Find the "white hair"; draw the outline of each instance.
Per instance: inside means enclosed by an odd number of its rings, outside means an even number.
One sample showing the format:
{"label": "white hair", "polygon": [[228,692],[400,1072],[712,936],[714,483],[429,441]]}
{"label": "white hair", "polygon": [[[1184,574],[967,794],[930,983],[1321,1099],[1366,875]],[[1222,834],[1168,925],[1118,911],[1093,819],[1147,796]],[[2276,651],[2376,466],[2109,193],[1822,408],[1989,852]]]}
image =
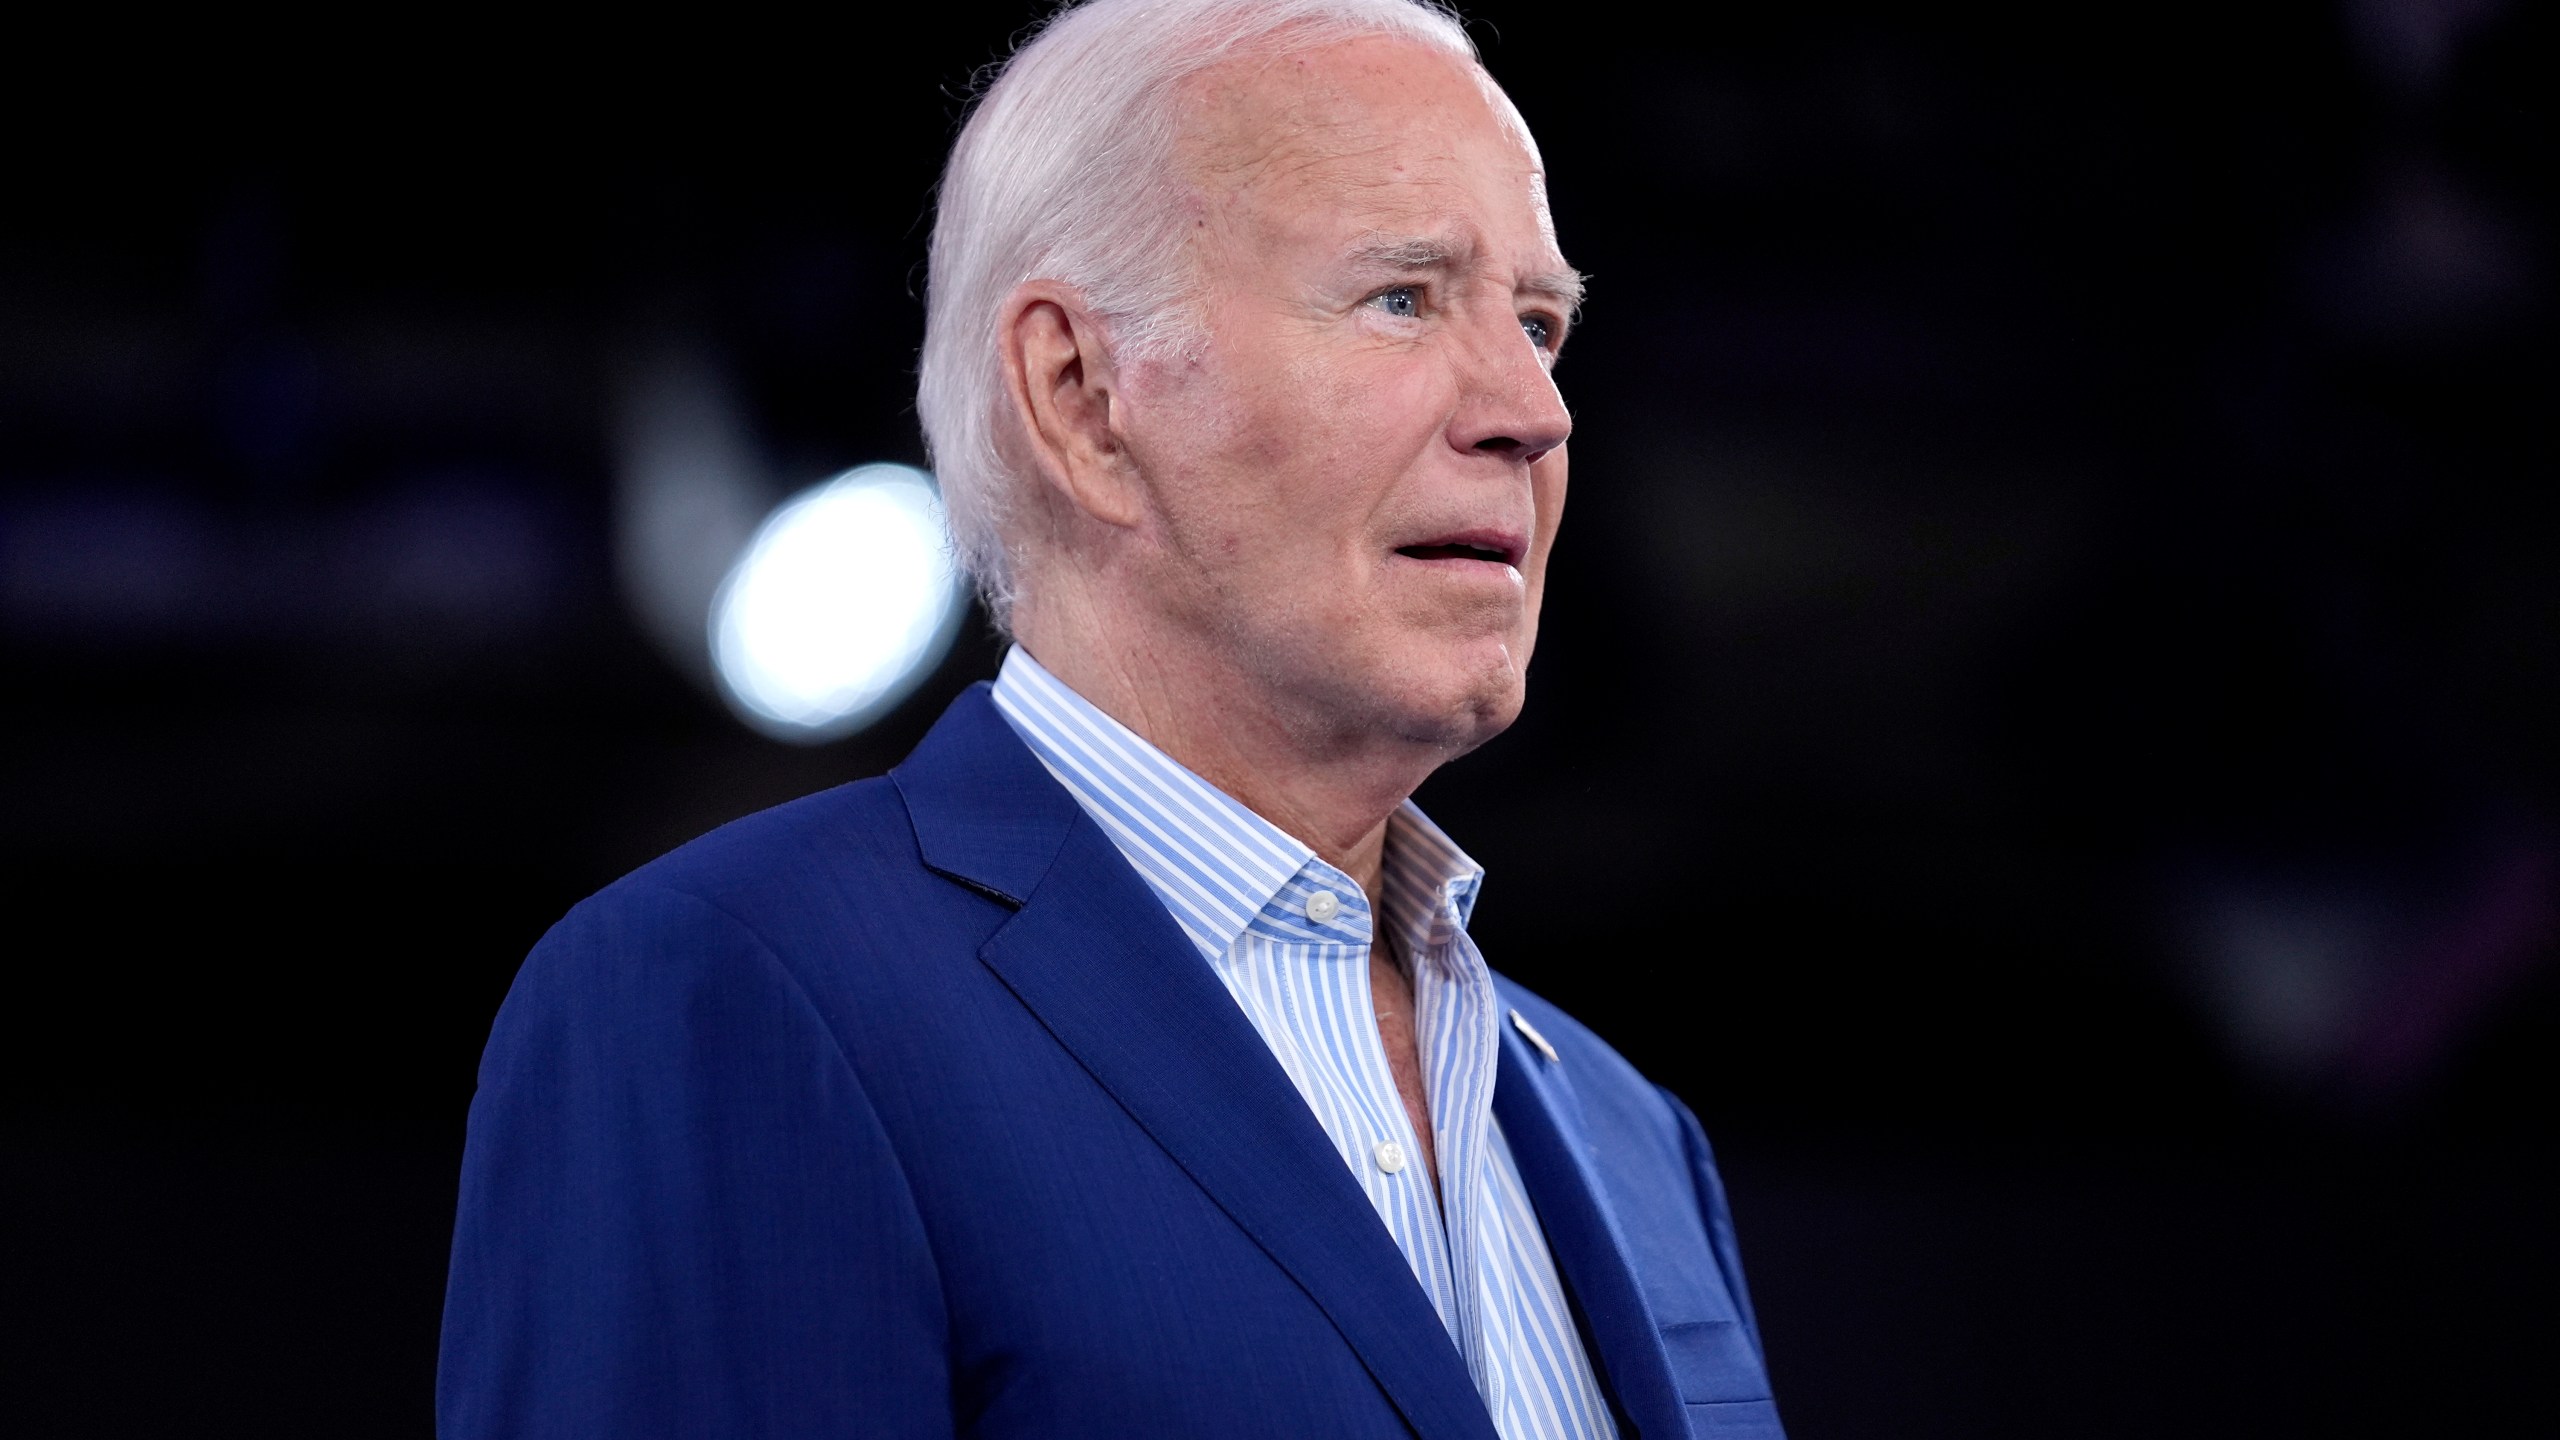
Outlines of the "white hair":
{"label": "white hair", "polygon": [[999,309],[1020,283],[1045,278],[1074,288],[1101,321],[1116,359],[1125,362],[1168,353],[1187,340],[1184,207],[1177,200],[1178,86],[1210,65],[1243,55],[1280,55],[1376,34],[1407,38],[1475,63],[1478,54],[1455,15],[1436,0],[1091,0],[1056,11],[987,84],[954,146],[941,183],[929,254],[926,330],[919,375],[918,411],[959,554],[999,627],[1009,630],[1018,572],[1008,524],[1024,483],[998,442],[1014,422],[997,344]]}

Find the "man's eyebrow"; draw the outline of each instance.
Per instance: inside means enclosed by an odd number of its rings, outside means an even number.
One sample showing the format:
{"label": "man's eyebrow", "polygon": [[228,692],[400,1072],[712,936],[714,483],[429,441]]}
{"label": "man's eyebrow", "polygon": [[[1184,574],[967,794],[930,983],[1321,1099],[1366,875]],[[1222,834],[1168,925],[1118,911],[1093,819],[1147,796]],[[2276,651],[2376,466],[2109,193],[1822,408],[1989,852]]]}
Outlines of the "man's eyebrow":
{"label": "man's eyebrow", "polygon": [[1560,270],[1533,274],[1523,278],[1517,287],[1521,292],[1543,296],[1557,302],[1570,315],[1579,311],[1585,298],[1587,277],[1574,269],[1566,268]]}
{"label": "man's eyebrow", "polygon": [[[1475,257],[1473,246],[1435,237],[1373,236],[1351,247],[1347,258],[1356,268],[1413,271],[1459,268]],[[1544,296],[1571,312],[1579,309],[1584,300],[1587,277],[1568,267],[1556,270],[1538,272],[1523,278],[1516,288],[1522,293]]]}
{"label": "man's eyebrow", "polygon": [[1472,247],[1447,240],[1429,237],[1403,237],[1374,235],[1353,246],[1347,255],[1351,263],[1362,268],[1409,270],[1452,268],[1472,256]]}

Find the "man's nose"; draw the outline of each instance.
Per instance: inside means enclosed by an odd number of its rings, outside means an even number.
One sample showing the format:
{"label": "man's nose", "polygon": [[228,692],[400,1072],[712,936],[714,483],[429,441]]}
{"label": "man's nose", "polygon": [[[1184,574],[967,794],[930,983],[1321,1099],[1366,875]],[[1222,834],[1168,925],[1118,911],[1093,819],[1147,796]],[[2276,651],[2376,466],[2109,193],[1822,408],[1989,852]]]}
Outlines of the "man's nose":
{"label": "man's nose", "polygon": [[1449,438],[1458,449],[1495,454],[1526,466],[1566,443],[1573,424],[1540,351],[1515,318],[1502,317],[1471,334],[1464,381],[1466,389]]}

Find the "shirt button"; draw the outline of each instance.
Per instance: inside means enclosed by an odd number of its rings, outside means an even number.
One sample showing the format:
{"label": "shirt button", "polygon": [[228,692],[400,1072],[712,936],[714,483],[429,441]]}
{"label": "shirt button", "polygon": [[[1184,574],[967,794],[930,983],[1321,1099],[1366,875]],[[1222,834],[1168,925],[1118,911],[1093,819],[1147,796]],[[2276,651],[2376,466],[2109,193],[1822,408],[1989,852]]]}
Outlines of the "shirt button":
{"label": "shirt button", "polygon": [[1339,898],[1329,890],[1320,889],[1313,892],[1306,901],[1305,912],[1309,919],[1320,924],[1331,922],[1339,913],[1341,906]]}
{"label": "shirt button", "polygon": [[1389,1175],[1398,1174],[1405,1166],[1407,1157],[1401,1146],[1393,1141],[1385,1141],[1377,1145],[1374,1151],[1374,1160],[1380,1170]]}

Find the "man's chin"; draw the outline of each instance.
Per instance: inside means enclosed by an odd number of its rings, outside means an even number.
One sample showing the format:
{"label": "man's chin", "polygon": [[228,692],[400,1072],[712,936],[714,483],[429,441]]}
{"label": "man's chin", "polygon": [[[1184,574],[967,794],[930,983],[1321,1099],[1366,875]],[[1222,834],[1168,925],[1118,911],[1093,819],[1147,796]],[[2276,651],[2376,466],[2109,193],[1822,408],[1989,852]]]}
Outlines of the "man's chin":
{"label": "man's chin", "polygon": [[1525,698],[1525,675],[1506,644],[1472,645],[1461,653],[1418,662],[1401,676],[1396,691],[1397,728],[1409,739],[1444,749],[1453,757],[1480,746],[1509,727],[1519,714]]}

